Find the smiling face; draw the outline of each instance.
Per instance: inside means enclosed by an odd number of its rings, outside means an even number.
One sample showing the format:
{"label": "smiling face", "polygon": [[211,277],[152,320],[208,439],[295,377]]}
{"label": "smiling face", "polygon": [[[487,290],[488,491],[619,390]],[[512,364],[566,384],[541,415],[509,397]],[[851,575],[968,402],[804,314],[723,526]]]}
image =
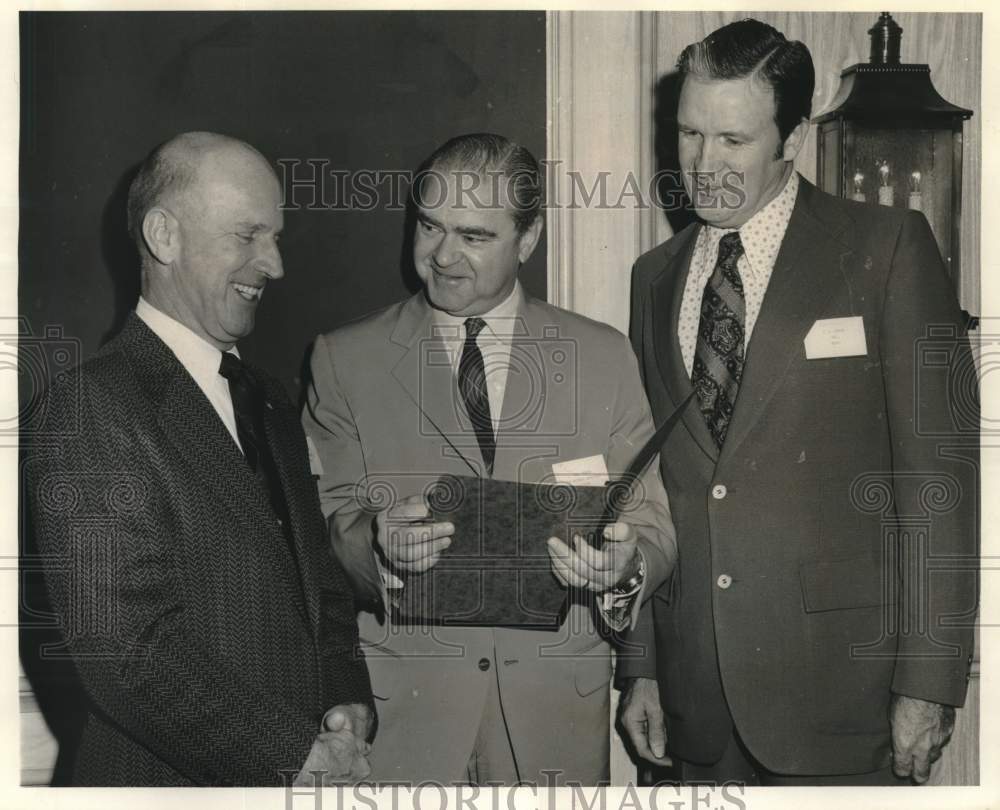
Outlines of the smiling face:
{"label": "smiling face", "polygon": [[160,249],[163,265],[153,274],[150,284],[150,302],[223,352],[252,331],[258,306],[267,281],[283,277],[283,266],[276,242],[283,225],[280,184],[262,157],[244,147],[232,146],[204,155],[198,164],[192,185],[146,215],[164,221],[163,232],[153,237],[166,245]]}
{"label": "smiling face", "polygon": [[720,227],[736,229],[779,194],[792,170],[792,162],[803,144],[809,125],[803,121],[782,144],[775,118],[775,98],[770,88],[751,76],[740,79],[714,80],[689,75],[684,79],[678,108],[679,156],[685,187],[694,204],[697,214],[708,223]]}
{"label": "smiling face", "polygon": [[[513,290],[519,266],[532,254],[541,231],[543,221],[539,216],[521,235],[517,232],[509,202],[492,205],[494,195],[489,192],[469,193],[469,173],[458,175],[446,170],[438,170],[427,176],[422,188],[422,199],[417,211],[417,222],[414,243],[414,262],[432,306],[461,318],[485,313],[502,303]],[[491,178],[485,177],[483,188],[491,189]]]}

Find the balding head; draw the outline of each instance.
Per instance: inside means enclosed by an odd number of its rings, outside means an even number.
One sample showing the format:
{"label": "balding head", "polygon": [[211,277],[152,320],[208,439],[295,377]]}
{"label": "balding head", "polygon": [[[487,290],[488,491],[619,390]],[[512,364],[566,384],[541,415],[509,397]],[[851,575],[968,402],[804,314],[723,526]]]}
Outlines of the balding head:
{"label": "balding head", "polygon": [[230,136],[209,132],[196,131],[180,134],[157,146],[144,161],[130,186],[127,204],[127,223],[129,232],[135,242],[144,263],[149,255],[142,234],[142,224],[146,214],[157,205],[176,206],[189,193],[206,166],[226,157],[261,163],[273,173],[265,158],[251,145]]}
{"label": "balding head", "polygon": [[283,225],[280,184],[271,166],[256,149],[234,138],[206,132],[184,133],[157,147],[143,165],[132,184],[129,196],[129,227],[137,243],[142,261],[142,295],[149,303],[187,327],[222,351],[252,330],[256,311],[267,282],[284,275],[276,241]]}

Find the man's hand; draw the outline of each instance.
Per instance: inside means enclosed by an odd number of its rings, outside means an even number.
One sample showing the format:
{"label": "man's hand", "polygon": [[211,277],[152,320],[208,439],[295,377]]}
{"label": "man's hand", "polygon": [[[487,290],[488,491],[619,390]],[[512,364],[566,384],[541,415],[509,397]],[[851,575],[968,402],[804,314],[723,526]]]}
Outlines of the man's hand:
{"label": "man's hand", "polygon": [[631,525],[623,522],[616,522],[605,527],[603,534],[605,541],[603,550],[593,548],[579,535],[574,535],[574,549],[556,537],[550,537],[547,544],[554,576],[567,587],[585,588],[597,592],[603,592],[627,580],[638,572],[639,564],[636,531]]}
{"label": "man's hand", "polygon": [[631,679],[621,697],[619,705],[619,720],[634,745],[637,754],[645,759],[660,765],[671,765],[673,760],[665,756],[666,744],[665,724],[660,702],[658,684],[654,679],[640,677]]}
{"label": "man's hand", "polygon": [[955,711],[953,707],[900,695],[892,695],[891,718],[893,753],[893,770],[898,777],[910,777],[918,784],[923,784],[929,778],[931,765],[940,757],[942,750],[952,736],[955,720]]}
{"label": "man's hand", "polygon": [[376,517],[376,540],[387,561],[397,570],[414,573],[426,571],[436,564],[441,554],[451,543],[454,527],[451,522],[429,523],[430,512],[423,496],[415,495],[404,499],[390,509],[381,511]]}
{"label": "man's hand", "polygon": [[369,741],[374,723],[374,714],[368,705],[360,703],[340,704],[327,711],[321,723],[321,731],[337,731],[345,727],[350,728],[367,755],[371,747]]}
{"label": "man's hand", "polygon": [[372,714],[369,708],[362,704],[342,704],[331,709],[323,716],[322,729],[315,739],[306,761],[293,784],[298,787],[312,787],[318,782],[323,786],[357,783],[370,775],[371,769],[367,759],[371,747],[367,740],[372,722]]}

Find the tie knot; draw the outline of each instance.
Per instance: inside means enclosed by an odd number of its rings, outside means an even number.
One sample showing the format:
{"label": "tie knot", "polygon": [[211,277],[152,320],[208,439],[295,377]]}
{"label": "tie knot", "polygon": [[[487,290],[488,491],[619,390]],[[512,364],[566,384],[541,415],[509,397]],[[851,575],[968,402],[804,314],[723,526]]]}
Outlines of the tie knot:
{"label": "tie knot", "polygon": [[744,251],[739,231],[732,231],[722,236],[719,243],[717,262],[719,264],[735,263],[743,253]]}
{"label": "tie knot", "polygon": [[467,335],[467,339],[475,340],[486,324],[483,318],[473,317],[465,320],[464,323]]}
{"label": "tie knot", "polygon": [[230,352],[223,352],[221,356],[221,361],[219,370],[219,374],[231,382],[240,382],[244,374],[244,367],[242,361],[234,354]]}

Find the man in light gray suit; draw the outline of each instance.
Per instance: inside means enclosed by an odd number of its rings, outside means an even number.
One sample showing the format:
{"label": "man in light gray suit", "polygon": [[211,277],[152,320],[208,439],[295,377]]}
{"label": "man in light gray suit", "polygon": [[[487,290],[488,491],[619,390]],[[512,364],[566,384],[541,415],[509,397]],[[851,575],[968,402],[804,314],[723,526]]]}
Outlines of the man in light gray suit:
{"label": "man in light gray suit", "polygon": [[[424,489],[445,472],[526,483],[550,481],[567,467],[600,483],[622,472],[654,430],[629,342],[612,328],[529,297],[517,281],[518,269],[536,247],[542,228],[538,164],[526,149],[495,134],[455,137],[432,155],[416,190],[417,218],[413,258],[425,289],[411,298],[316,339],[304,424],[316,452],[321,500],[329,521],[332,547],[352,579],[363,608],[358,621],[380,715],[379,743],[372,755],[373,771],[379,779],[452,783],[578,782],[590,784],[608,780],[610,646],[601,632],[629,625],[644,594],[666,579],[675,562],[674,537],[665,495],[654,464],[641,478],[642,503],[605,531],[605,552],[568,537],[523,538],[551,556],[551,573],[567,588],[570,608],[555,633],[516,627],[422,627],[405,621],[393,607],[393,596],[415,575],[433,568],[451,545],[454,525],[429,522]],[[395,504],[378,501],[383,483],[395,493]],[[601,610],[591,611],[594,594],[600,594]]]}

